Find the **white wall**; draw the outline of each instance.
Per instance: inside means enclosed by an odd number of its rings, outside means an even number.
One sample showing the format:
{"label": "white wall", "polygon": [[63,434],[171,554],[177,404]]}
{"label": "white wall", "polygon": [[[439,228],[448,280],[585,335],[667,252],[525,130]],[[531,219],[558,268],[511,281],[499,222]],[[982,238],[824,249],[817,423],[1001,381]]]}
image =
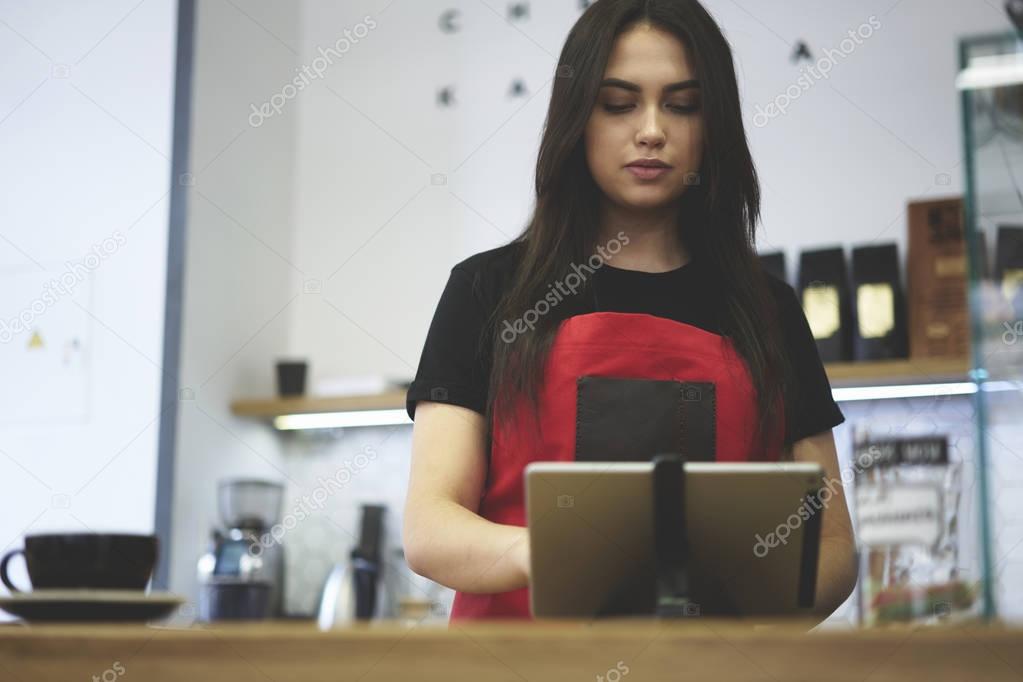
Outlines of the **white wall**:
{"label": "white wall", "polygon": [[[0,2],[0,313],[0,374],[3,378],[0,424],[0,552],[21,546],[23,534],[51,530],[152,532],[154,521],[168,221],[177,3],[172,0],[82,2],[4,2]],[[30,346],[32,332],[18,332],[11,320],[23,314],[40,334],[42,346]],[[49,279],[62,279],[69,287],[58,293],[46,289]],[[18,582],[27,583],[20,560],[15,563]]]}
{"label": "white wall", "polygon": [[[532,172],[554,69],[565,35],[579,13],[575,0],[531,3],[530,22],[509,24],[501,14],[508,3],[448,2],[393,3],[379,16],[375,2],[303,3],[303,64],[370,14],[378,26],[296,97],[301,119],[296,167],[295,264],[324,280],[322,300],[306,299],[292,309],[292,350],[312,357],[314,376],[365,371],[411,376],[429,321],[450,265],[466,255],[503,243],[520,231],[532,208]],[[963,172],[958,97],[951,83],[957,70],[957,36],[1005,28],[1001,12],[981,0],[946,2],[939,13],[925,0],[856,2],[782,0],[760,9],[757,4],[712,0],[706,4],[724,28],[735,52],[747,128],[765,193],[761,249],[785,248],[792,276],[799,249],[893,239],[904,254],[906,201],[963,192]],[[804,39],[818,58],[874,15],[880,27],[789,106],[787,114],[757,127],[754,114],[796,82],[802,67],[789,62],[790,44]],[[435,28],[442,11],[457,7],[462,31],[448,36]],[[458,107],[446,111],[433,105],[437,91],[454,86]],[[528,94],[518,99],[505,96],[514,78],[524,80]],[[446,185],[430,184],[433,173],[445,174]]]}
{"label": "white wall", "polygon": [[[292,238],[294,119],[291,113],[276,117],[255,131],[247,124],[251,104],[263,101],[291,77],[296,62],[287,47],[268,37],[266,30],[246,13],[254,8],[247,2],[243,12],[231,3],[207,0],[197,2],[192,108],[188,203],[180,399],[174,483],[170,590],[196,597],[195,566],[211,530],[221,525],[216,503],[217,481],[224,477],[257,477],[285,481],[281,441],[261,424],[232,417],[228,406],[234,397],[274,393],[272,362],[288,345],[288,311],[302,288],[290,260]],[[297,25],[293,8],[261,3],[276,34],[292,38]]]}

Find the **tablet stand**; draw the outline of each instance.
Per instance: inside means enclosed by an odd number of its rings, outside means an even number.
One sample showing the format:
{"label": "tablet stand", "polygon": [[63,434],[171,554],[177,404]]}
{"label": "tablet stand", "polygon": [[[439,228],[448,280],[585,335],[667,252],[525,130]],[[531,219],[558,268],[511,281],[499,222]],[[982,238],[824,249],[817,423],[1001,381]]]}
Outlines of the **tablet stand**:
{"label": "tablet stand", "polygon": [[690,600],[690,578],[687,565],[688,545],[685,505],[685,481],[684,458],[677,454],[654,456],[653,484],[654,522],[657,597],[656,602],[656,616],[660,618],[681,618],[699,614],[699,607]]}

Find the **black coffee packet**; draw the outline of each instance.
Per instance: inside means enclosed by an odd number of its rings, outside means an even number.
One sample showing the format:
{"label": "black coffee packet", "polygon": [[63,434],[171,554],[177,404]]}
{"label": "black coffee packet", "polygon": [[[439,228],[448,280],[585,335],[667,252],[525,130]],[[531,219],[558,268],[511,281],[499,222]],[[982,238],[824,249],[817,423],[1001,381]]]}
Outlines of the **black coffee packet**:
{"label": "black coffee packet", "polygon": [[998,228],[996,246],[996,279],[1006,300],[1011,304],[1017,317],[1023,316],[1023,227],[1018,226],[1000,225]]}
{"label": "black coffee packet", "polygon": [[854,358],[859,361],[905,358],[908,354],[908,345],[905,297],[901,283],[897,247],[894,243],[856,247],[852,252],[853,307],[855,320],[854,329]]}
{"label": "black coffee packet", "polygon": [[844,252],[841,247],[801,252],[800,257],[798,289],[803,309],[817,345],[822,362],[838,362],[852,360],[852,333],[851,322],[852,314]]}

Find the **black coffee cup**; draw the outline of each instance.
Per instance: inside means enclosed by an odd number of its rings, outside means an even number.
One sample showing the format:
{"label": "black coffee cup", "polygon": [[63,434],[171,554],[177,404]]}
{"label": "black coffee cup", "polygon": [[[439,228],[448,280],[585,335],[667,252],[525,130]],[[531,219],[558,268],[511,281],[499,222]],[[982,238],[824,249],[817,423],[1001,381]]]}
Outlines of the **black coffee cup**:
{"label": "black coffee cup", "polygon": [[17,554],[23,554],[33,590],[48,589],[145,589],[153,573],[158,553],[158,538],[154,535],[85,532],[81,533],[49,533],[26,535],[23,548],[10,551],[0,561],[0,579],[11,592],[22,592],[11,581],[8,574],[8,564]]}

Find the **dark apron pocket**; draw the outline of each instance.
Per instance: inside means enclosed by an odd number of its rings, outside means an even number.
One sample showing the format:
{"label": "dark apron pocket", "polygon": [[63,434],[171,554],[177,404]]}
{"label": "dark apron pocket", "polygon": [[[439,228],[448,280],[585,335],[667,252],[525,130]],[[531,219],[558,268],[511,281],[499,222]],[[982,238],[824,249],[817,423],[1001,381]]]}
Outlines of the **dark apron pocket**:
{"label": "dark apron pocket", "polygon": [[680,453],[690,461],[713,461],[715,457],[716,429],[715,384],[708,382],[684,382],[668,380],[583,376],[577,379],[577,414],[575,454],[576,461],[648,461],[658,453]]}

